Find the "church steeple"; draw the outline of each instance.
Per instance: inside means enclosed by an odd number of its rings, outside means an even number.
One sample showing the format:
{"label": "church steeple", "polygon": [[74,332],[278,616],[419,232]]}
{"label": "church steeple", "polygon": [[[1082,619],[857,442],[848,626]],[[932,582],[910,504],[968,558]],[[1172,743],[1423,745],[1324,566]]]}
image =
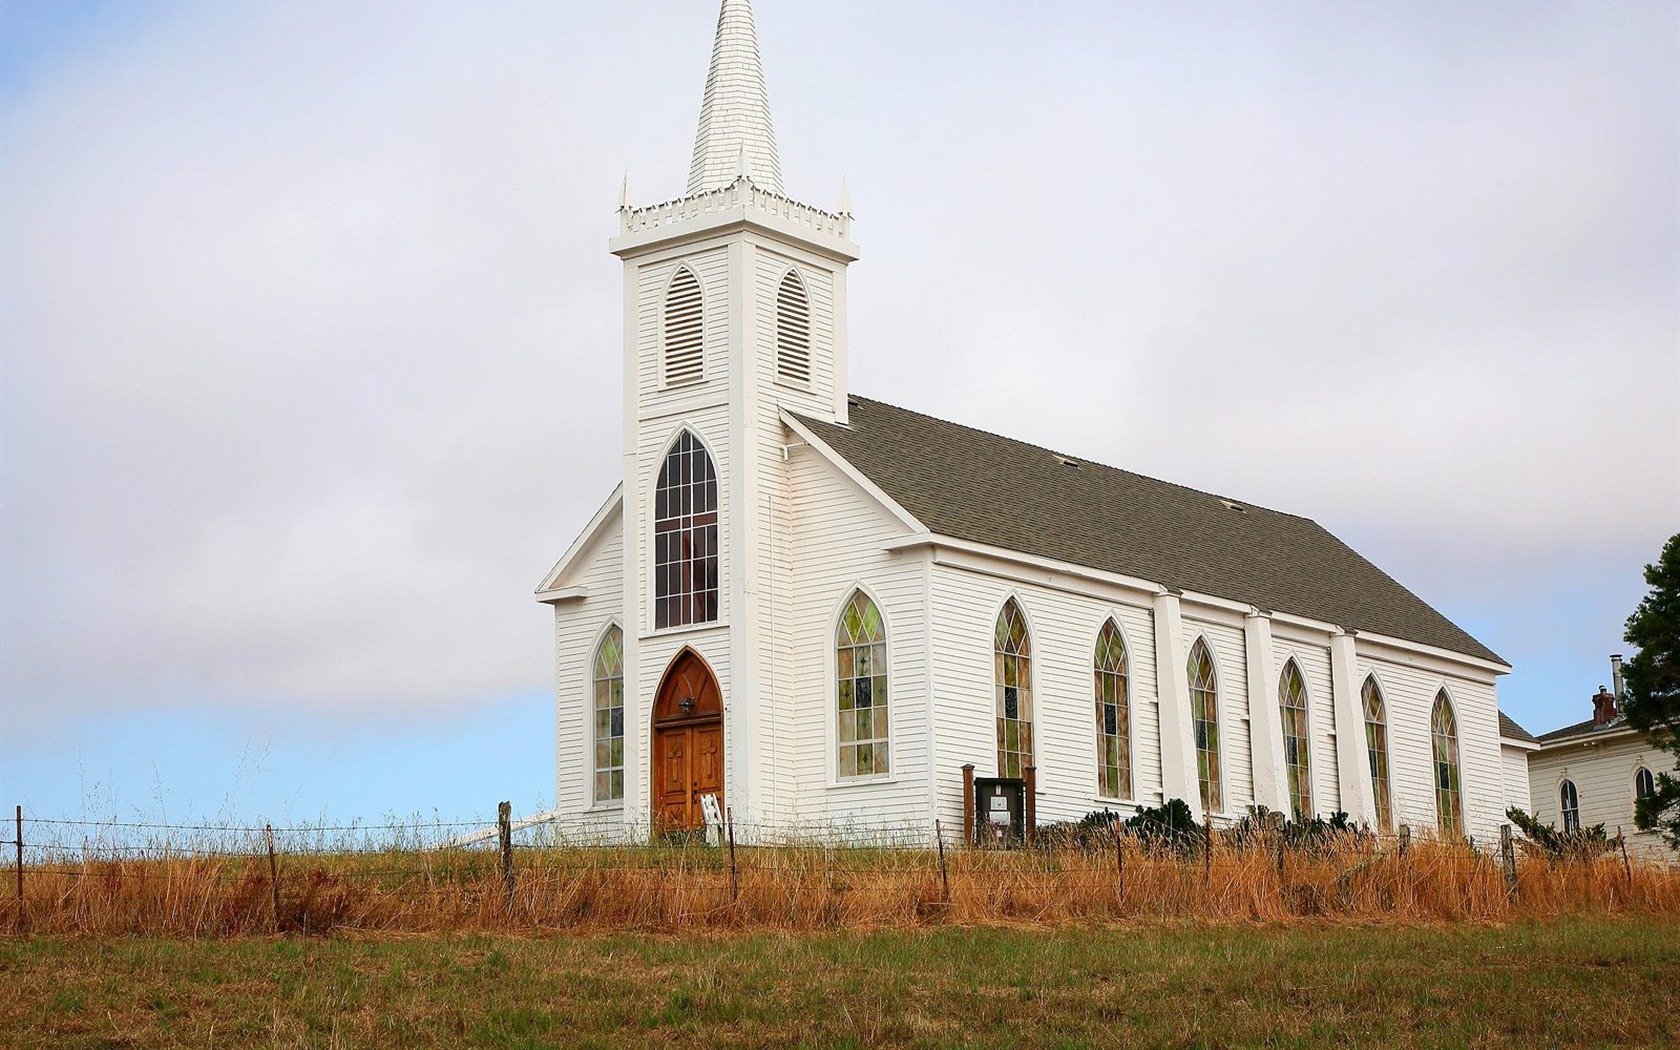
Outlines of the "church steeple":
{"label": "church steeple", "polygon": [[728,186],[744,173],[758,187],[780,195],[784,190],[750,0],[722,0],[711,63],[705,87],[688,188],[690,196]]}

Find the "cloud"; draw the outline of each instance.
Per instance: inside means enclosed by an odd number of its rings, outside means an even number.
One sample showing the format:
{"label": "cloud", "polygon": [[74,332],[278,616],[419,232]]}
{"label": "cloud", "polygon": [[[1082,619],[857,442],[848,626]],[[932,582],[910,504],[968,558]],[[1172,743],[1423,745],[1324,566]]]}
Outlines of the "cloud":
{"label": "cloud", "polygon": [[[9,715],[204,702],[247,708],[427,712],[542,685],[550,672],[546,612],[528,594],[617,479],[620,273],[604,251],[619,174],[628,167],[640,202],[681,192],[710,38],[708,5],[638,2],[609,5],[176,5],[97,37],[6,96],[3,212],[4,672]],[[854,389],[1178,481],[1317,517],[1428,597],[1484,596],[1557,562],[1644,560],[1680,515],[1674,12],[1664,7],[1353,11],[1332,4],[1263,9],[861,3],[843,19],[809,5],[760,3],[759,21],[790,191],[825,205],[850,174],[865,252],[850,293]]]}

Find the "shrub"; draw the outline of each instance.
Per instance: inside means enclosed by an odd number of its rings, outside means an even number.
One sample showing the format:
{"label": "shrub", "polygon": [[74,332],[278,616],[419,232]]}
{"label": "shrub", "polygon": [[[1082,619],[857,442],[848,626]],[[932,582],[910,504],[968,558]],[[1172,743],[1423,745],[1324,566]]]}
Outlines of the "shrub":
{"label": "shrub", "polygon": [[1518,807],[1510,807],[1507,812],[1507,818],[1522,834],[1520,845],[1526,854],[1545,857],[1555,860],[1591,860],[1616,848],[1616,841],[1608,836],[1603,824],[1571,831],[1560,831],[1550,824],[1544,824]]}

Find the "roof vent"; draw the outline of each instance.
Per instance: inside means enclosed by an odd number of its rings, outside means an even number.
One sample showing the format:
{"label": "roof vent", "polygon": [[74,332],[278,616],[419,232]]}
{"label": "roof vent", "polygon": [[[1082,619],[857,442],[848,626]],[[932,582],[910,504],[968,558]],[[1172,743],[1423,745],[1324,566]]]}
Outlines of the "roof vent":
{"label": "roof vent", "polygon": [[1059,454],[1053,453],[1054,458],[1059,462],[1065,466],[1077,468],[1083,465],[1078,460]]}
{"label": "roof vent", "polygon": [[1241,513],[1247,514],[1247,509],[1243,506],[1235,502],[1228,499],[1220,498],[1220,502],[1228,509]]}

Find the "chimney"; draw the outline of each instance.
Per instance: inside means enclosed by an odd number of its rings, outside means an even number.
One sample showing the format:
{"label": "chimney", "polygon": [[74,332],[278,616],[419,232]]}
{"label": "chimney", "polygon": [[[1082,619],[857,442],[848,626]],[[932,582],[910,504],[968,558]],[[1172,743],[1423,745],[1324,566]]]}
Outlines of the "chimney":
{"label": "chimney", "polygon": [[1622,669],[1623,661],[1623,654],[1611,654],[1610,659],[1612,671],[1613,693],[1618,702],[1623,697],[1624,689],[1624,682]]}
{"label": "chimney", "polygon": [[1594,706],[1593,717],[1594,724],[1600,726],[1608,724],[1615,719],[1617,714],[1616,697],[1601,684],[1599,691],[1592,697]]}

